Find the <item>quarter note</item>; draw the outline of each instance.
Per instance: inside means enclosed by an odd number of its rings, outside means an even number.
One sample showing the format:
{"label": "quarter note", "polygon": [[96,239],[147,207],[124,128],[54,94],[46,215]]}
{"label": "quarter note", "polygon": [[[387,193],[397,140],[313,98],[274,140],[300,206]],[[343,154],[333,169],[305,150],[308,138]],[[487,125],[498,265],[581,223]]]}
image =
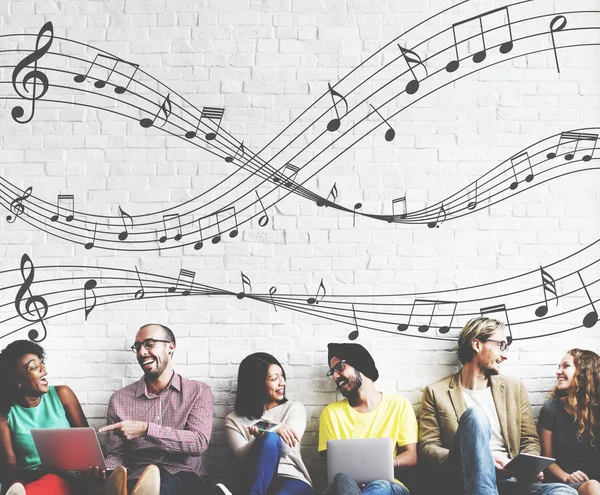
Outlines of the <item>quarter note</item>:
{"label": "quarter note", "polygon": [[[478,203],[478,182],[476,179],[475,184],[475,195],[474,200],[469,201],[467,205],[467,209],[472,210],[476,208]],[[470,197],[470,193],[469,191],[469,195]]]}
{"label": "quarter note", "polygon": [[326,199],[325,200],[321,199],[316,202],[317,206],[322,207],[322,206],[326,206],[328,205],[330,196],[332,199],[332,203],[335,203],[338,196],[338,191],[336,183],[334,183]]}
{"label": "quarter note", "polygon": [[570,162],[574,158],[579,146],[580,142],[585,141],[593,142],[592,151],[582,157],[582,161],[587,162],[591,160],[593,156],[598,139],[598,134],[589,133],[567,132],[560,133],[561,134],[555,151],[547,154],[547,159],[553,159],[556,157],[561,146],[571,145],[575,141],[575,146],[572,151],[565,153],[564,159]]}
{"label": "quarter note", "polygon": [[228,156],[224,158],[225,162],[230,163],[234,161],[234,160],[238,158],[238,152],[240,155],[239,159],[240,158],[241,160],[244,156],[245,152],[244,143],[242,142],[238,148],[233,156]]}
{"label": "quarter note", "polygon": [[145,295],[145,291],[144,288],[137,266],[135,266],[136,274],[140,285],[140,289],[135,292],[134,297],[137,300],[143,299]]}
{"label": "quarter note", "polygon": [[400,219],[405,219],[407,218],[407,214],[406,195],[404,197],[400,197],[395,199],[392,199],[392,219],[390,219],[390,224],[396,216],[396,212],[395,211],[396,205],[399,205],[401,211],[400,215]]}
{"label": "quarter note", "polygon": [[566,27],[567,23],[567,19],[562,15],[557,15],[559,16],[554,17],[550,23],[550,31],[553,48],[558,73],[560,73],[560,70],[555,41],[554,33],[561,31]]}
{"label": "quarter note", "polygon": [[[35,50],[18,63],[15,67],[12,74],[12,84],[15,91],[21,98],[32,101],[31,116],[25,120],[20,120],[24,115],[24,110],[22,106],[15,106],[11,111],[11,115],[14,121],[18,123],[23,124],[30,122],[33,118],[35,113],[35,103],[45,95],[49,88],[49,81],[46,74],[38,70],[37,63],[49,50],[53,42],[53,26],[52,22],[48,22],[43,25],[37,36]],[[19,74],[28,66],[33,63],[33,69],[25,74],[20,82],[22,86],[23,94],[18,86],[18,82]],[[41,48],[39,45],[45,34],[48,34],[48,38],[45,44]],[[27,85],[33,85],[33,91],[30,93]],[[38,85],[41,85],[41,91],[37,93]]]}
{"label": "quarter note", "polygon": [[128,214],[120,207],[119,208],[119,212],[123,223],[124,229],[120,234],[119,232],[118,238],[121,242],[127,239],[129,234],[125,221],[126,217],[128,219],[131,224],[132,229],[134,225],[133,218]]}
{"label": "quarter note", "polygon": [[387,142],[390,142],[394,140],[395,136],[395,131],[391,126],[389,123],[373,105],[370,105],[373,109],[381,118],[386,124],[389,128],[386,132],[384,137]]}
{"label": "quarter note", "polygon": [[[443,203],[440,208],[435,222],[430,222],[426,225],[430,228],[439,228],[439,227],[446,219],[446,213]],[[440,219],[443,215],[443,218],[440,222]]]}
{"label": "quarter note", "polygon": [[405,89],[407,93],[411,95],[417,92],[419,88],[420,84],[411,64],[414,64],[422,66],[428,77],[428,72],[426,67],[422,61],[419,55],[413,51],[409,49],[403,48],[399,43],[398,46],[413,76],[413,80],[412,80],[407,84]]}
{"label": "quarter note", "polygon": [[175,285],[168,288],[168,293],[176,293],[179,288],[180,290],[180,285],[182,286],[181,291],[181,295],[186,296],[190,295],[195,277],[196,272],[184,269],[180,269],[180,271]]}
{"label": "quarter note", "polygon": [[535,311],[535,315],[538,317],[542,317],[546,315],[548,311],[548,300],[547,293],[550,292],[556,299],[556,305],[558,305],[558,296],[556,288],[556,284],[554,278],[540,266],[540,271],[545,302],[545,304],[539,306]]}
{"label": "quarter note", "polygon": [[[181,222],[179,214],[167,214],[163,216],[163,224],[164,228],[163,235],[159,239],[159,243],[165,243],[168,239],[168,231],[172,228],[177,228],[176,232],[173,238],[176,241],[180,241],[182,238],[182,233]],[[167,222],[171,222],[173,220],[177,220],[177,225],[174,227],[167,227]]]}
{"label": "quarter note", "polygon": [[584,282],[580,273],[580,271],[577,271],[579,278],[584,289],[590,304],[592,311],[586,314],[582,322],[584,327],[589,328],[594,327],[598,320],[598,314],[588,291],[588,289]]}
{"label": "quarter note", "polygon": [[[84,305],[85,319],[87,322],[87,318],[96,306],[97,300],[95,293],[93,289],[95,289],[97,285],[97,281],[93,279],[85,281],[84,288]],[[91,292],[93,299],[92,305],[88,307],[88,292]]]}
{"label": "quarter note", "polygon": [[276,312],[277,312],[277,307],[274,301],[273,295],[277,292],[277,288],[274,286],[272,286],[269,290],[269,292],[271,300]]}
{"label": "quarter note", "polygon": [[203,245],[203,231],[201,226],[200,219],[198,219],[198,231],[200,238],[200,240],[194,244],[194,250],[198,250],[202,249]]}
{"label": "quarter note", "polygon": [[[32,261],[27,254],[23,254],[20,264],[20,270],[24,283],[20,286],[15,299],[15,308],[20,317],[29,322],[34,323],[40,323],[43,330],[42,337],[37,330],[32,328],[28,333],[28,338],[35,342],[40,342],[45,339],[47,335],[47,331],[44,320],[48,312],[49,307],[47,302],[43,296],[34,296],[31,291],[31,286],[34,280],[35,273],[35,269]],[[24,312],[21,311],[21,303],[24,303]],[[28,298],[24,299],[25,294],[29,294]]]}
{"label": "quarter note", "polygon": [[[56,222],[60,217],[60,208],[66,209],[68,213],[65,217],[66,222],[71,222],[74,218],[74,195],[69,195],[59,194],[57,197],[57,213],[50,218],[51,222]],[[66,204],[66,206],[62,205]]]}
{"label": "quarter note", "polygon": [[86,243],[84,246],[86,250],[90,250],[94,247],[97,233],[97,221],[94,226],[94,231],[92,240]]}
{"label": "quarter note", "polygon": [[353,317],[353,321],[355,326],[355,329],[348,334],[348,339],[352,341],[357,339],[359,336],[359,327],[357,321],[356,315],[355,308],[354,304],[352,304]]}
{"label": "quarter note", "polygon": [[141,127],[146,128],[152,127],[157,119],[161,112],[161,110],[164,115],[163,119],[164,121],[160,127],[163,127],[168,120],[171,114],[172,110],[172,105],[170,101],[170,95],[169,93],[161,105],[160,105],[158,110],[153,119],[148,118],[144,118],[139,121]]}
{"label": "quarter note", "polygon": [[458,51],[458,43],[456,33],[456,28],[472,21],[478,21],[483,49],[473,55],[472,59],[474,63],[480,63],[486,58],[487,50],[485,40],[485,36],[482,19],[487,16],[500,12],[504,10],[506,12],[507,24],[509,40],[502,43],[499,49],[500,53],[505,54],[510,52],[513,47],[513,40],[509,10],[507,5],[470,18],[459,22],[452,25],[452,29],[454,40],[455,59],[449,62],[446,66],[446,71],[451,73],[457,70],[460,65],[460,57]]}
{"label": "quarter note", "polygon": [[324,298],[326,294],[326,290],[323,281],[323,279],[321,279],[320,285],[314,298],[309,298],[307,299],[307,303],[311,305],[314,304],[318,304],[320,300]]}
{"label": "quarter note", "polygon": [[480,314],[483,318],[487,315],[499,312],[503,312],[505,322],[505,326],[508,330],[509,334],[507,337],[507,345],[511,344],[513,340],[509,319],[507,311],[505,304],[499,304],[487,307],[480,308]]}
{"label": "quarter note", "polygon": [[258,200],[259,201],[263,211],[263,215],[258,219],[259,226],[264,227],[269,223],[269,218],[261,199],[256,190],[255,190]]}
{"label": "quarter note", "polygon": [[[341,120],[348,112],[348,104],[346,98],[338,92],[333,89],[328,82],[329,91],[334,107],[336,118],[330,120],[327,126],[327,131],[333,132],[339,129]],[[337,104],[334,98],[335,97],[340,99],[344,102],[346,110],[344,115],[340,116],[337,108]]]}
{"label": "quarter note", "polygon": [[353,227],[355,227],[355,223],[356,213],[357,210],[362,208],[363,204],[359,202],[355,204],[353,210]]}
{"label": "quarter note", "polygon": [[247,276],[242,272],[241,271],[241,276],[242,290],[237,296],[238,299],[242,299],[244,298],[246,294],[251,293],[252,289],[252,285],[250,280],[248,276]]}
{"label": "quarter note", "polygon": [[7,216],[6,219],[9,223],[14,223],[19,216],[24,213],[25,209],[26,209],[23,203],[26,200],[31,196],[32,192],[32,188],[31,186],[27,188],[22,196],[17,196],[11,203],[9,208],[12,214]]}

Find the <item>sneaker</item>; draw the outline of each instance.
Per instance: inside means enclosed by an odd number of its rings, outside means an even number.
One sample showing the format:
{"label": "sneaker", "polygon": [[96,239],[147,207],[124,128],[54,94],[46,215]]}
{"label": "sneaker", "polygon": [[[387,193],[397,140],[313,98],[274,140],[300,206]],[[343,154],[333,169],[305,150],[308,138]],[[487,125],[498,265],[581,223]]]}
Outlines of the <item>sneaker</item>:
{"label": "sneaker", "polygon": [[131,493],[131,495],[159,495],[160,489],[160,469],[155,465],[152,464],[147,466],[138,480]]}
{"label": "sneaker", "polygon": [[106,481],[103,488],[102,495],[127,495],[127,471],[125,467],[119,466],[114,470],[110,476]]}
{"label": "sneaker", "polygon": [[26,491],[24,485],[20,483],[17,482],[12,485],[8,490],[5,495],[26,495]]}
{"label": "sneaker", "polygon": [[214,486],[213,493],[212,495],[233,495],[231,491],[224,485],[220,483],[219,483]]}

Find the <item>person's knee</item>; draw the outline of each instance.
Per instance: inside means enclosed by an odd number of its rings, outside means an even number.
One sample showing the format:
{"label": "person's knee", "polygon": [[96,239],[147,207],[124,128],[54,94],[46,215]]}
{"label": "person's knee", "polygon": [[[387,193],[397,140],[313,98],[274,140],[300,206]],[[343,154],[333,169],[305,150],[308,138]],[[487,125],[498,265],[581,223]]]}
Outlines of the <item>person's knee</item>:
{"label": "person's knee", "polygon": [[561,484],[556,483],[556,484],[547,485],[552,487],[550,490],[544,491],[544,495],[578,495],[578,491],[571,487]]}
{"label": "person's knee", "polygon": [[579,495],[595,495],[600,494],[600,482],[596,480],[591,480],[584,483],[579,487],[578,492]]}
{"label": "person's knee", "polygon": [[334,486],[339,485],[339,484],[344,482],[353,481],[349,476],[344,473],[339,472],[335,475],[333,480],[333,484]]}
{"label": "person's knee", "polygon": [[481,408],[477,407],[468,407],[461,417],[460,422],[462,424],[466,427],[473,428],[480,430],[486,430],[490,429],[490,425],[489,420],[485,412]]}
{"label": "person's knee", "polygon": [[265,448],[279,449],[281,445],[281,437],[277,433],[273,432],[267,432],[260,438],[260,442],[262,443]]}

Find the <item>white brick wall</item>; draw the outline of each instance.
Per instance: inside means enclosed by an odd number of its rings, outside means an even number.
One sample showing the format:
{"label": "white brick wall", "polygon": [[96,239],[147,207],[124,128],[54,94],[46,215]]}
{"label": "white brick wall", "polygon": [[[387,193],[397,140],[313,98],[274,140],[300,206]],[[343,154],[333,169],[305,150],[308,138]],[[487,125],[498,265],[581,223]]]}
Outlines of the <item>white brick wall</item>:
{"label": "white brick wall", "polygon": [[[292,195],[271,210],[268,228],[245,224],[237,238],[193,250],[140,253],[91,252],[37,231],[23,222],[7,223],[2,214],[0,244],[2,270],[16,269],[24,252],[38,265],[60,263],[113,266],[175,276],[180,268],[197,271],[196,281],[238,292],[240,269],[251,278],[255,291],[265,293],[275,284],[279,294],[313,294],[322,278],[332,293],[395,293],[469,286],[510,277],[556,261],[599,238],[598,171],[575,174],[544,184],[485,210],[442,225],[440,229],[379,223],[359,216],[353,229],[351,216],[306,202]],[[0,34],[37,32],[44,22],[52,21],[56,35],[87,43],[133,62],[197,106],[225,105],[224,128],[251,149],[259,150],[334,83],[382,46],[451,3],[443,1],[301,0],[92,1],[5,0],[0,3]],[[389,211],[390,200],[408,191],[409,210],[426,206],[449,195],[528,145],[564,130],[596,126],[600,116],[598,46],[560,52],[561,73],[557,74],[552,53],[519,59],[464,78],[423,99],[392,119],[397,139],[388,144],[377,131],[305,185],[324,196],[336,181],[343,205],[362,201],[364,211]],[[305,402],[310,419],[302,450],[317,483],[322,484],[324,465],[316,456],[318,417],[322,407],[338,397],[326,376],[326,343],[345,340],[351,328],[245,299],[193,297],[134,301],[95,309],[85,323],[82,312],[51,321],[45,345],[53,384],[66,383],[76,391],[93,426],[102,426],[110,393],[141,375],[128,348],[138,327],[151,320],[168,324],[181,342],[175,358],[177,372],[209,383],[215,394],[215,426],[208,462],[216,480],[225,479],[233,466],[224,441],[223,418],[231,409],[239,361],[256,350],[274,353],[287,369],[289,397]],[[91,213],[116,215],[120,204],[131,214],[159,210],[189,199],[234,170],[232,166],[193,146],[114,115],[72,106],[39,107],[31,124],[18,125],[9,117],[14,101],[0,100],[0,172],[21,189],[33,184],[35,193],[52,203],[59,193],[76,195],[76,209]],[[372,351],[382,372],[381,389],[407,396],[416,405],[423,386],[457,369],[452,343],[362,331],[359,341]],[[577,346],[600,350],[597,328],[520,342],[511,351],[505,372],[524,378],[537,411],[552,384],[554,366],[566,349]],[[503,5],[498,2],[474,0],[426,24],[400,41],[408,47],[464,18]],[[556,0],[555,11],[593,8],[593,2]],[[552,11],[551,6],[538,0],[521,11],[521,18]],[[0,346],[27,335],[23,332],[0,340]],[[399,100],[384,115],[394,113],[407,103]],[[567,318],[568,325],[578,324],[579,315]],[[8,86],[11,72],[4,72],[2,81]],[[394,77],[406,68],[400,59],[397,72]],[[0,304],[13,303],[5,294]],[[589,38],[598,43],[596,31]]]}

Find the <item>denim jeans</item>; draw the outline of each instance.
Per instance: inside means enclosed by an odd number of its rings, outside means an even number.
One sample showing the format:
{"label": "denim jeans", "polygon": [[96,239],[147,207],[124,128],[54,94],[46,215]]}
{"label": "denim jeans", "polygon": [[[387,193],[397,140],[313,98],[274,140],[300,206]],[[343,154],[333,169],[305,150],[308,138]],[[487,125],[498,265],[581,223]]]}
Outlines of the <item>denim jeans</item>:
{"label": "denim jeans", "polygon": [[[200,477],[194,473],[190,472],[181,472],[172,474],[160,467],[160,495],[203,495],[208,494],[208,482],[207,477]],[[137,479],[128,480],[128,492],[131,492],[137,481]]]}
{"label": "denim jeans", "polygon": [[399,483],[382,480],[378,480],[368,483],[362,492],[357,483],[344,473],[339,473],[335,475],[333,483],[333,495],[410,495],[407,489]]}
{"label": "denim jeans", "polygon": [[282,454],[282,441],[280,436],[272,431],[255,440],[246,460],[243,472],[235,491],[236,495],[312,495],[313,491],[310,485],[301,480],[281,476],[277,476],[278,465]]}
{"label": "denim jeans", "polygon": [[447,459],[443,464],[444,479],[451,491],[468,495],[578,495],[576,490],[560,483],[540,484],[519,483],[515,478],[497,481],[493,458],[489,446],[491,435],[491,427],[485,412],[479,408],[468,408],[462,416]]}

